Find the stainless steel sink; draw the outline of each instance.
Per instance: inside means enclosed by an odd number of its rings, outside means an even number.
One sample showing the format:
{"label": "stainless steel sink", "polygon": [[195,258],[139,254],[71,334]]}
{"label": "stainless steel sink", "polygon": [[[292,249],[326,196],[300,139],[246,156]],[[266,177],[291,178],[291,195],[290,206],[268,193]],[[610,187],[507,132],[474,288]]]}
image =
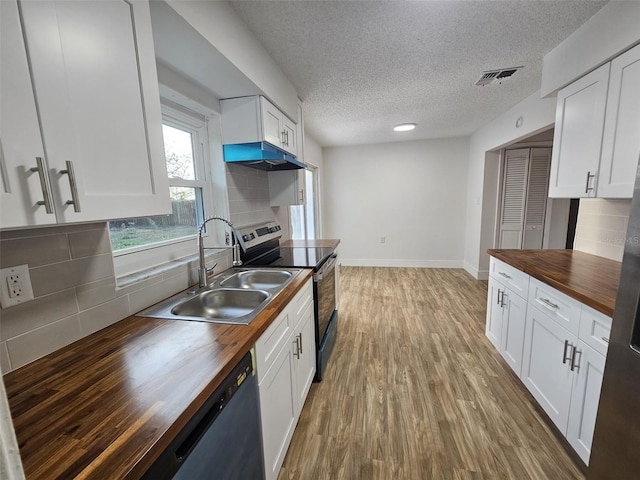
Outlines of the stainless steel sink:
{"label": "stainless steel sink", "polygon": [[178,316],[195,317],[209,319],[231,319],[246,316],[250,314],[269,298],[269,294],[265,291],[259,290],[247,290],[239,289],[223,288],[221,289],[203,291],[192,298],[183,302],[179,303],[171,309],[171,313]]}
{"label": "stainless steel sink", "polygon": [[269,290],[280,287],[292,277],[292,273],[285,270],[249,270],[239,272],[226,278],[219,283],[221,287],[248,289]]}
{"label": "stainless steel sink", "polygon": [[211,285],[202,289],[190,289],[177,294],[153,306],[138,313],[138,316],[169,319],[248,325],[279,292],[283,289],[300,269],[232,269],[212,279]]}

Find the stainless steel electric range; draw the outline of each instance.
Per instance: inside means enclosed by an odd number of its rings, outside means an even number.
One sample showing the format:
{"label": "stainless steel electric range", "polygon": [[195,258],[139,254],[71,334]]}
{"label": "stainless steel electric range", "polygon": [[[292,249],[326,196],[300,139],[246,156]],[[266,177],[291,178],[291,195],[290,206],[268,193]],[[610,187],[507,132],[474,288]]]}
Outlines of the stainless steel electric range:
{"label": "stainless steel electric range", "polygon": [[236,228],[236,234],[242,249],[241,258],[244,266],[272,266],[298,268],[314,268],[313,283],[316,354],[317,365],[315,381],[321,381],[323,376],[336,339],[338,314],[336,307],[336,269],[337,255],[332,247],[280,247],[281,226],[274,222],[268,222]]}

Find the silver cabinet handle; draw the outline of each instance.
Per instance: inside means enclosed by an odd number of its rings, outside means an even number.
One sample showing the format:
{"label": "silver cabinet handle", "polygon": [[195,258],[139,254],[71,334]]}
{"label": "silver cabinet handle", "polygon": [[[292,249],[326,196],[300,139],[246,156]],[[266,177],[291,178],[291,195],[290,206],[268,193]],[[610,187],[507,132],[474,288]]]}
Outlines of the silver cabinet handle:
{"label": "silver cabinet handle", "polygon": [[304,189],[300,189],[299,191],[300,195],[300,203],[303,204],[305,203]]}
{"label": "silver cabinet handle", "polygon": [[38,173],[41,187],[43,195],[43,200],[36,202],[38,206],[39,205],[44,205],[46,213],[50,214],[54,213],[53,208],[53,203],[51,194],[51,190],[49,176],[46,171],[43,157],[36,157],[37,166],[30,169],[30,171]]}
{"label": "silver cabinet handle", "polygon": [[303,352],[302,334],[303,333],[301,333],[297,335],[297,337],[299,340],[299,351],[301,355]]}
{"label": "silver cabinet handle", "polygon": [[499,272],[500,275],[508,279],[509,279],[513,278],[509,275],[503,272]]}
{"label": "silver cabinet handle", "polygon": [[578,366],[575,362],[577,353],[582,353],[577,351],[577,347],[573,346],[572,347],[572,352],[570,362],[571,360],[570,366],[570,370],[572,371],[579,370],[579,364]]}
{"label": "silver cabinet handle", "polygon": [[300,359],[301,349],[299,341],[299,339],[296,335],[295,342],[295,346],[296,346],[295,350],[293,354],[296,358],[296,359]]}
{"label": "silver cabinet handle", "polygon": [[554,309],[559,309],[559,307],[558,305],[553,303],[549,300],[545,298],[538,298],[539,301],[548,306]]}
{"label": "silver cabinet handle", "polygon": [[66,161],[66,169],[60,170],[60,174],[66,174],[68,175],[71,192],[72,199],[66,201],[66,205],[73,205],[75,213],[81,211],[78,193],[76,179],[73,167],[73,163],[70,161]]}
{"label": "silver cabinet handle", "polygon": [[595,177],[595,174],[591,174],[590,170],[589,172],[588,170],[587,175],[586,182],[585,193],[589,194],[588,193],[593,190],[593,187],[590,187],[590,180]]}
{"label": "silver cabinet handle", "polygon": [[502,292],[499,288],[497,294],[497,305],[501,305],[501,296]]}
{"label": "silver cabinet handle", "polygon": [[609,342],[609,338],[605,337],[601,337],[601,340],[608,344]]}
{"label": "silver cabinet handle", "polygon": [[[506,291],[502,291],[501,302],[500,306],[503,307],[506,305],[505,300],[505,295]],[[506,295],[507,297],[508,300],[508,295]]]}
{"label": "silver cabinet handle", "polygon": [[569,344],[568,340],[565,340],[564,344],[563,359],[562,363],[566,365],[566,361],[570,359],[570,358],[567,357],[567,350],[569,346]]}

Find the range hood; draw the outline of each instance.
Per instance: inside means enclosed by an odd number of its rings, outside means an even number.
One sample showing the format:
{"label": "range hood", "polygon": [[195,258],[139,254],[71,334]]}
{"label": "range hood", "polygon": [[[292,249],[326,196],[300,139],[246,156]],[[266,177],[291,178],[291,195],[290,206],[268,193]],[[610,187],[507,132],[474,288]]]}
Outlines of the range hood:
{"label": "range hood", "polygon": [[289,170],[305,168],[304,164],[297,160],[295,156],[267,142],[252,142],[254,143],[232,144],[223,145],[224,162],[244,165],[253,168],[269,171]]}

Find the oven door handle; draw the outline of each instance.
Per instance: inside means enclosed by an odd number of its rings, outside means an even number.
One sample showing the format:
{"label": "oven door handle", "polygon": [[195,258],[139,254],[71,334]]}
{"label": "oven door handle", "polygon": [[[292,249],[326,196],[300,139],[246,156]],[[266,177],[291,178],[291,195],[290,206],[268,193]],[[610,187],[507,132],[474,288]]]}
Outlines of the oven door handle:
{"label": "oven door handle", "polygon": [[313,277],[315,282],[322,280],[325,274],[334,268],[337,261],[337,254],[333,253],[329,258],[322,266],[319,271],[315,273]]}

